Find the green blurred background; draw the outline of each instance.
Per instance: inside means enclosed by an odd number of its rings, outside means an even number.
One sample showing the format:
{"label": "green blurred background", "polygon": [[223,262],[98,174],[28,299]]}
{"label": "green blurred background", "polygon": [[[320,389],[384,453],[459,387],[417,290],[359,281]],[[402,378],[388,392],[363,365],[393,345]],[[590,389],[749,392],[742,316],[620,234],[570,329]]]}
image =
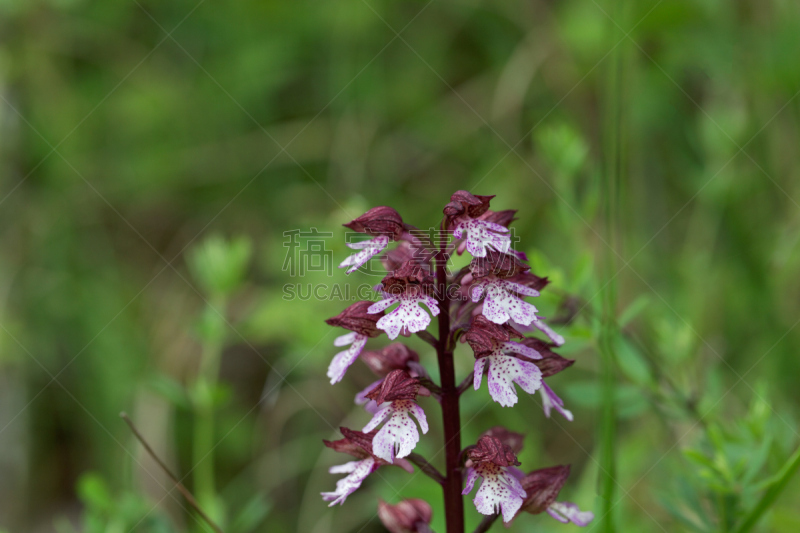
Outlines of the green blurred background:
{"label": "green blurred background", "polygon": [[[345,461],[320,443],[342,425],[359,428],[368,418],[351,397],[374,379],[363,365],[355,365],[343,382],[331,388],[325,374],[337,332],[322,322],[346,305],[333,299],[283,299],[284,283],[377,283],[375,275],[307,272],[301,279],[285,269],[287,230],[332,231],[326,245],[335,264],[346,256],[342,224],[375,205],[391,205],[418,228],[435,226],[454,189],[497,195],[493,209],[520,209],[515,227],[537,273],[554,281],[537,304],[569,341],[562,353],[579,360],[573,368],[549,381],[575,413],[575,422],[543,417],[538,399],[525,396],[514,410],[492,404],[485,389],[464,395],[465,444],[496,423],[527,434],[523,469],[572,462],[574,474],[561,496],[602,515],[598,491],[599,453],[601,292],[617,292],[614,377],[617,413],[614,515],[619,531],[732,531],[797,445],[800,283],[800,98],[800,4],[790,0],[664,0],[388,1],[0,0],[0,323],[0,527],[10,531],[205,531],[117,415],[125,410],[190,489],[195,482],[198,369],[205,349],[220,349],[219,383],[212,384],[213,450],[203,470],[215,474],[212,510],[229,531],[382,532],[375,514],[377,496],[395,504],[401,497],[424,497],[434,505],[434,528],[443,531],[440,495],[429,479],[383,468],[340,508],[328,509],[318,494],[336,486],[326,467]],[[191,250],[223,248],[221,239],[241,239],[235,287],[219,299]],[[800,531],[800,482],[793,480],[766,514],[757,531]],[[425,403],[433,427],[420,449],[441,466],[438,409]],[[571,531],[546,516],[525,515],[511,531]],[[461,348],[458,379],[468,373],[473,357]],[[435,360],[416,337],[409,341],[431,366]],[[619,194],[609,191],[609,172],[618,174]],[[467,501],[468,524],[480,518]]]}

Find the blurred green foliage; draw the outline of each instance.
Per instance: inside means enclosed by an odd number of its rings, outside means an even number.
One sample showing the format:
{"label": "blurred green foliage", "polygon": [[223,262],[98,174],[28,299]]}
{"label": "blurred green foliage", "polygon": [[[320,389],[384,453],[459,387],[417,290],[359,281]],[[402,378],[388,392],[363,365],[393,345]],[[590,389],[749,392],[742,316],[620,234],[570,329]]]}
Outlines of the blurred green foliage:
{"label": "blurred green foliage", "polygon": [[[501,409],[479,392],[464,395],[465,443],[498,422],[528,434],[522,467],[573,463],[573,477],[562,496],[597,510],[598,339],[603,241],[604,103],[609,53],[618,49],[622,66],[622,190],[619,198],[617,392],[619,422],[616,518],[624,531],[732,531],[770,489],[797,445],[800,284],[800,166],[798,159],[800,4],[787,0],[686,0],[625,2],[618,21],[609,0],[505,2],[456,1],[220,2],[209,0],[0,0],[0,324],[0,526],[11,531],[201,531],[202,526],[117,417],[126,409],[155,448],[191,488],[197,483],[198,384],[206,362],[213,452],[200,468],[212,474],[213,506],[232,531],[377,532],[376,498],[424,497],[434,505],[434,529],[442,530],[441,494],[425,479],[384,468],[341,508],[327,509],[317,494],[336,485],[326,468],[340,460],[319,441],[367,421],[352,396],[374,379],[361,364],[334,388],[324,378],[337,333],[322,323],[346,304],[331,298],[283,298],[285,284],[375,284],[375,274],[310,271],[298,279],[285,270],[287,230],[333,231],[325,245],[335,266],[347,254],[340,225],[374,205],[391,205],[418,227],[435,226],[451,193],[459,187],[497,196],[493,208],[520,208],[515,228],[538,273],[553,280],[536,306],[559,322],[576,367],[552,380],[577,420],[544,419],[537,398],[524,398],[516,409]],[[756,531],[793,532],[800,528],[800,482],[792,480],[765,513]],[[563,527],[546,517],[523,516],[515,530],[562,531]],[[434,414],[432,432],[419,451],[441,464]],[[468,374],[472,356],[459,351],[459,377]],[[424,343],[410,339],[427,364],[434,362]],[[480,518],[468,505],[468,524]]]}

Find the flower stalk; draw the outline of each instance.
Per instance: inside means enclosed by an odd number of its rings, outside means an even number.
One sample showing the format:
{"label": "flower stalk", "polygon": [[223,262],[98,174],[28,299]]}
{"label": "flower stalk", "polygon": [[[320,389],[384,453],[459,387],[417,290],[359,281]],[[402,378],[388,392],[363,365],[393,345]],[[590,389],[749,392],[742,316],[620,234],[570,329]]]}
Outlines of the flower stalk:
{"label": "flower stalk", "polygon": [[451,337],[450,324],[450,305],[447,287],[447,268],[448,256],[446,250],[446,239],[441,239],[439,252],[436,258],[437,301],[439,302],[440,312],[438,319],[439,338],[436,348],[441,384],[441,401],[444,435],[444,443],[446,462],[445,478],[443,484],[447,533],[464,533],[464,522],[463,499],[461,493],[462,479],[459,461],[461,449],[461,429],[459,399],[460,395],[456,384],[454,359],[450,341]]}

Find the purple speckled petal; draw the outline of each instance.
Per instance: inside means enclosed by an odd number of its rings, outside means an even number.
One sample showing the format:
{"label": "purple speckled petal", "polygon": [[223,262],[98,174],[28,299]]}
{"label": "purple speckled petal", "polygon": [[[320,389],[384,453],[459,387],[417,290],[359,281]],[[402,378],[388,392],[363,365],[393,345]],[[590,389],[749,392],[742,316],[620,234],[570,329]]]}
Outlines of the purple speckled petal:
{"label": "purple speckled petal", "polygon": [[482,380],[484,369],[487,358],[480,358],[475,361],[474,366],[474,373],[473,380],[474,390],[479,390]]}
{"label": "purple speckled petal", "polygon": [[375,436],[372,441],[373,453],[377,456],[391,463],[397,458],[402,458],[409,455],[419,441],[419,433],[416,425],[409,415],[412,409],[413,401],[409,400],[398,400],[391,403],[391,415],[387,422]]}
{"label": "purple speckled petal", "polygon": [[483,296],[487,283],[488,282],[478,281],[473,284],[469,287],[468,292],[470,296],[473,303],[478,303]]}
{"label": "purple speckled petal", "polygon": [[[419,304],[421,300],[418,298],[409,298],[401,297],[399,300],[400,304],[395,310],[381,318],[376,324],[378,328],[384,330],[390,339],[394,339],[402,332],[406,332],[414,333],[420,331],[425,330],[430,323],[431,319],[427,312],[422,309]],[[438,314],[438,307],[433,306],[432,310],[436,308],[436,314]]]}
{"label": "purple speckled petal", "polygon": [[440,312],[437,300],[431,296],[425,295],[423,294],[418,297],[419,303],[423,303],[427,306],[430,311],[432,316],[438,316],[439,312]]}
{"label": "purple speckled petal", "polygon": [[524,345],[520,343],[512,341],[508,341],[501,344],[502,350],[520,354],[528,357],[534,359],[541,359],[542,355],[536,350],[530,347]]}
{"label": "purple speckled petal", "polygon": [[392,409],[391,402],[381,406],[370,421],[362,430],[365,434],[373,430],[382,423],[385,418],[389,415]]}
{"label": "purple speckled petal", "polygon": [[543,321],[539,319],[533,322],[533,326],[535,327],[544,333],[558,346],[562,346],[565,342],[564,338],[553,330]]}
{"label": "purple speckled petal", "polygon": [[589,524],[594,518],[594,514],[590,511],[581,511],[576,504],[569,502],[553,502],[547,510],[552,517],[563,523],[571,522],[578,526],[583,527]]}
{"label": "purple speckled petal", "polygon": [[352,345],[347,349],[335,355],[328,368],[327,375],[330,379],[332,385],[341,381],[350,365],[356,360],[364,347],[368,339],[365,335],[361,335],[354,332],[355,336]]}
{"label": "purple speckled petal", "polygon": [[510,466],[506,468],[508,473],[515,478],[520,481],[527,475],[523,470],[516,466]]}
{"label": "purple speckled petal", "polygon": [[464,232],[466,232],[466,248],[473,257],[485,257],[489,248],[505,253],[510,249],[510,239],[509,230],[503,226],[491,222],[473,219],[462,222],[456,226],[453,233],[456,238],[462,238]]}
{"label": "purple speckled petal", "polygon": [[340,465],[335,465],[329,468],[329,473],[334,474],[347,474],[351,473],[356,470],[361,461],[353,461]]}
{"label": "purple speckled petal", "polygon": [[361,461],[356,461],[335,467],[330,468],[331,473],[348,473],[349,475],[337,481],[336,490],[333,492],[325,492],[321,493],[323,500],[331,502],[328,507],[338,504],[343,504],[347,497],[359,488],[364,479],[374,470],[375,464],[374,458],[370,457]]}
{"label": "purple speckled petal", "polygon": [[409,409],[411,413],[415,416],[419,424],[423,434],[427,434],[429,429],[426,416],[423,409],[419,405],[412,401]]}
{"label": "purple speckled petal", "polygon": [[340,347],[352,344],[356,338],[357,332],[350,332],[340,336],[334,339],[334,346]]}
{"label": "purple speckled petal", "polygon": [[515,292],[522,295],[536,297],[540,295],[539,291],[529,287],[513,282],[506,280],[499,280],[498,283],[502,285],[505,290],[511,292]]}
{"label": "purple speckled petal", "polygon": [[501,510],[504,522],[510,522],[521,506],[525,497],[525,492],[518,480],[507,472],[505,468],[491,463],[482,463],[476,466],[476,472],[484,478],[473,501],[478,511],[485,515],[491,515]]}
{"label": "purple speckled petal", "polygon": [[512,319],[516,322],[527,326],[536,319],[536,308],[532,305],[522,300],[512,293],[506,291],[501,282],[503,279],[487,284],[483,312],[484,316],[493,322],[499,324],[503,324]]}
{"label": "purple speckled petal", "polygon": [[487,229],[493,232],[503,234],[509,233],[510,230],[506,227],[497,223],[488,221],[477,221],[481,225]]}
{"label": "purple speckled petal", "polygon": [[474,468],[469,467],[466,471],[466,482],[465,487],[462,492],[462,495],[465,495],[469,493],[473,490],[474,484],[478,476],[478,475]]}
{"label": "purple speckled petal", "polygon": [[524,391],[533,394],[541,387],[542,381],[541,370],[534,364],[511,356],[494,355],[484,358],[489,360],[488,383],[489,392],[493,400],[506,408],[515,405],[518,400],[517,394],[513,382],[517,383]]}
{"label": "purple speckled petal", "polygon": [[384,299],[373,304],[367,309],[367,314],[375,314],[379,313],[392,305],[397,302],[399,298],[384,293]]}
{"label": "purple speckled petal", "polygon": [[349,267],[345,274],[350,274],[363,265],[373,257],[379,253],[388,245],[389,236],[381,235],[371,240],[357,243],[348,243],[348,246],[353,249],[361,250],[345,259],[339,266],[339,268]]}
{"label": "purple speckled petal", "polygon": [[544,382],[541,390],[543,409],[546,417],[550,418],[551,409],[553,408],[557,411],[569,421],[573,421],[573,415],[570,411],[563,408],[563,400],[555,394],[555,392]]}

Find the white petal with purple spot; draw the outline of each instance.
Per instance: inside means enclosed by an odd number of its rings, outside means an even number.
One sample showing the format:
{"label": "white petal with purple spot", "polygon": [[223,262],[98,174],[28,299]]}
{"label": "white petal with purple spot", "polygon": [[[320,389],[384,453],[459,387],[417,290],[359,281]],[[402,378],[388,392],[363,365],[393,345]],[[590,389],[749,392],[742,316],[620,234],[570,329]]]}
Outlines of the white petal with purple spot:
{"label": "white petal with purple spot", "polygon": [[537,318],[532,325],[544,333],[558,346],[562,346],[565,342],[564,338],[553,330],[542,320]]}
{"label": "white petal with purple spot", "polygon": [[551,409],[555,409],[557,411],[569,421],[573,421],[573,415],[570,411],[563,408],[563,400],[555,394],[555,392],[544,382],[542,387],[540,390],[542,398],[543,409],[546,416],[548,419],[550,417]]}
{"label": "white petal with purple spot", "polygon": [[381,235],[371,240],[354,243],[347,243],[348,247],[359,251],[345,259],[339,266],[339,268],[349,267],[345,274],[349,274],[356,270],[385,248],[388,244],[389,240],[388,236]]}
{"label": "white petal with purple spot", "polygon": [[476,474],[482,476],[482,481],[473,501],[480,514],[491,515],[501,511],[504,522],[510,522],[521,506],[525,497],[526,493],[519,480],[508,472],[506,468],[490,463],[480,463],[474,467]]}
{"label": "white petal with purple spot", "polygon": [[569,502],[553,502],[547,510],[548,514],[557,520],[563,523],[567,523],[571,522],[578,526],[583,527],[589,524],[594,518],[594,514],[589,511],[581,511],[576,504]]}
{"label": "white petal with purple spot", "polygon": [[[507,290],[505,284],[509,283],[502,280],[492,280],[490,281],[479,282],[485,292],[485,298],[482,312],[485,317],[496,324],[504,324],[510,320],[528,326],[536,319],[536,308],[531,304],[522,300],[514,293]],[[476,293],[480,294],[481,290],[476,290],[473,294],[473,301],[476,301]]]}
{"label": "white petal with purple spot", "polygon": [[478,220],[468,220],[457,225],[453,232],[454,237],[458,239],[463,237],[466,231],[466,248],[473,257],[485,257],[487,254],[487,249],[493,249],[506,254],[510,248],[511,241],[508,229],[498,224],[486,221]]}
{"label": "white petal with purple spot", "polygon": [[366,344],[368,337],[354,332],[339,337],[333,342],[337,346],[342,346],[343,339],[349,340],[352,343],[348,349],[336,354],[332,360],[327,371],[327,375],[330,379],[332,385],[342,380],[348,368],[356,360]]}
{"label": "white petal with purple spot", "polygon": [[[391,414],[382,428],[374,437],[372,442],[374,455],[392,463],[395,458],[402,458],[407,456],[412,452],[419,440],[419,434],[416,425],[410,415],[412,414],[416,417],[423,432],[427,434],[428,426],[424,412],[413,400],[396,400],[391,403],[389,410]],[[373,430],[376,425],[372,425]],[[366,433],[367,428],[363,428]]]}
{"label": "white petal with purple spot", "polygon": [[[488,376],[488,389],[493,400],[506,408],[515,405],[519,399],[513,383],[517,383],[526,393],[533,394],[542,386],[541,370],[534,364],[512,356],[498,355],[492,355],[481,359],[489,365]],[[476,388],[480,386],[476,365]]]}
{"label": "white petal with purple spot", "polygon": [[[436,300],[427,295],[417,296],[407,296],[403,295],[396,299],[400,305],[391,312],[380,319],[376,324],[378,328],[384,330],[390,339],[394,339],[402,332],[406,332],[413,333],[425,330],[430,323],[431,319],[427,312],[420,307],[420,303],[425,303],[429,308],[432,315],[436,317],[439,313],[439,309]],[[379,304],[375,304],[368,309],[369,313],[370,311]]]}
{"label": "white petal with purple spot", "polygon": [[361,461],[354,461],[342,465],[331,467],[330,473],[347,473],[348,475],[338,481],[334,492],[325,492],[321,493],[323,500],[331,502],[328,507],[338,504],[343,504],[347,497],[359,488],[364,479],[374,470],[375,464],[374,458],[370,457]]}
{"label": "white petal with purple spot", "polygon": [[501,350],[509,352],[517,353],[528,357],[534,359],[542,359],[542,355],[538,351],[534,349],[517,342],[509,341],[501,344]]}

